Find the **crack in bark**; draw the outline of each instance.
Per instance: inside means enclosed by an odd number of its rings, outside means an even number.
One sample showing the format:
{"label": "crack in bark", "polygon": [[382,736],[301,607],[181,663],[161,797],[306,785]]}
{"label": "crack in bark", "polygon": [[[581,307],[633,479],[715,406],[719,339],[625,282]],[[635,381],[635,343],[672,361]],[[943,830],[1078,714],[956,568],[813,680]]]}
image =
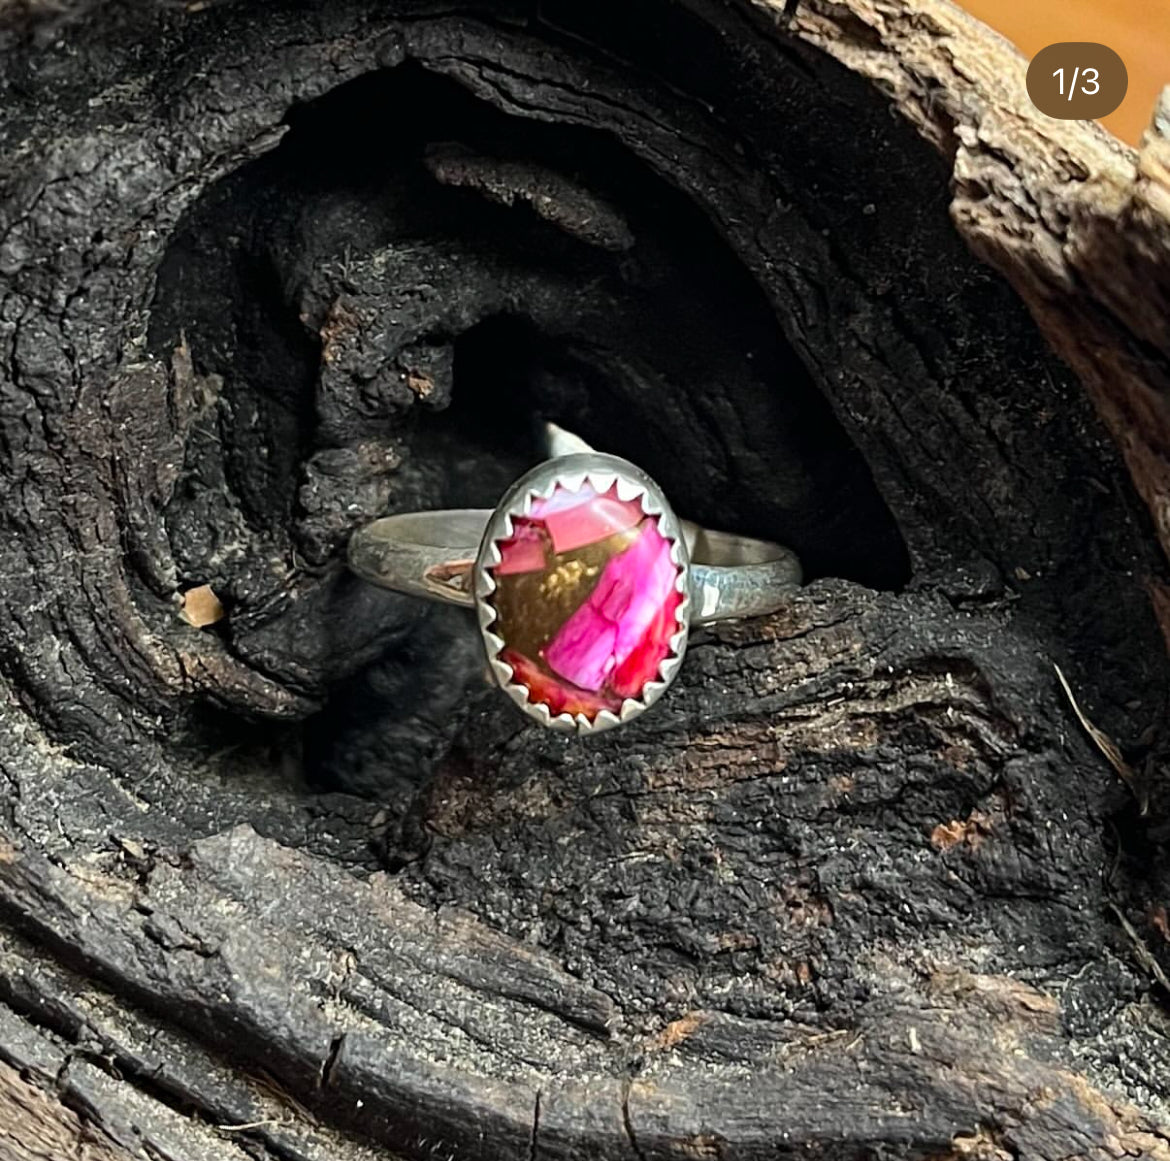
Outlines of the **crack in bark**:
{"label": "crack in bark", "polygon": [[534,1097],[531,1133],[528,1152],[528,1161],[538,1161],[539,1155],[539,1139],[542,1089],[538,1089]]}
{"label": "crack in bark", "polygon": [[637,1161],[649,1161],[648,1157],[641,1147],[634,1129],[630,1108],[630,1096],[634,1079],[628,1075],[622,1082],[621,1101],[621,1111],[623,1127],[629,1147]]}

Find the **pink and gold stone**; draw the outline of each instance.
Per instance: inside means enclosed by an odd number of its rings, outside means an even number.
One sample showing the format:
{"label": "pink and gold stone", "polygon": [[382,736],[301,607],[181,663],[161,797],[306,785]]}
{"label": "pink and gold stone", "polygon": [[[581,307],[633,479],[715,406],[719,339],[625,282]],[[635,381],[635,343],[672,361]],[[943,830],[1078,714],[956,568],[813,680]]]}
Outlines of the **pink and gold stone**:
{"label": "pink and gold stone", "polygon": [[513,669],[513,681],[526,687],[530,702],[544,704],[552,714],[582,714],[592,721],[603,708],[618,713],[625,698],[638,698],[672,652],[671,640],[679,629],[677,614],[682,598],[677,582],[682,568],[672,559],[672,544],[659,530],[659,517],[646,515],[639,500],[619,500],[615,486],[601,494],[587,483],[572,492],[559,484],[549,497],[533,501],[529,515],[513,519],[513,534],[497,543],[500,560],[491,570],[496,587],[490,599],[497,615],[493,630],[505,643],[498,657]]}

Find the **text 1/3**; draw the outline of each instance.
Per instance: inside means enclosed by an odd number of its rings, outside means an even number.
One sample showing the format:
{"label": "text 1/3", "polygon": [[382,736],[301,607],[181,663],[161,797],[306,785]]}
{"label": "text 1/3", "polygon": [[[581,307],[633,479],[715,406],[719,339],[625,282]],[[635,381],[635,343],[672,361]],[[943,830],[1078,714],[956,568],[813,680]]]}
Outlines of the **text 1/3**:
{"label": "text 1/3", "polygon": [[[1068,89],[1067,99],[1071,101],[1076,90],[1079,76],[1082,82],[1082,92],[1087,96],[1096,95],[1100,90],[1098,69],[1088,67],[1082,70],[1077,67],[1073,69],[1071,82]],[[1059,79],[1059,91],[1061,96],[1065,95],[1064,79],[1065,69],[1061,68],[1052,73],[1053,77]]]}
{"label": "text 1/3", "polygon": [[1029,96],[1038,110],[1049,117],[1064,119],[1094,119],[1106,116],[1115,110],[1124,98],[1128,87],[1128,73],[1120,56],[1108,46],[1094,42],[1060,42],[1046,47],[1039,51],[1029,64],[1026,81]]}

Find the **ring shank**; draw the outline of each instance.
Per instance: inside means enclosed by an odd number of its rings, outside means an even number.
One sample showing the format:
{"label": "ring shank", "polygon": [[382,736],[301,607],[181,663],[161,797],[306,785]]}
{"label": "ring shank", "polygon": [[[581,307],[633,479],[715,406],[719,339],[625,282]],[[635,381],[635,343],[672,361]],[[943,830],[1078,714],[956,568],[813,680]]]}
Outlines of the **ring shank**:
{"label": "ring shank", "polygon": [[[365,580],[380,587],[472,608],[472,569],[491,511],[484,509],[455,509],[395,515],[375,520],[352,534],[348,551],[350,568]],[[770,542],[704,529],[684,520],[682,530],[690,554],[691,624],[767,614],[782,606],[789,592],[801,582],[801,568],[794,553]]]}

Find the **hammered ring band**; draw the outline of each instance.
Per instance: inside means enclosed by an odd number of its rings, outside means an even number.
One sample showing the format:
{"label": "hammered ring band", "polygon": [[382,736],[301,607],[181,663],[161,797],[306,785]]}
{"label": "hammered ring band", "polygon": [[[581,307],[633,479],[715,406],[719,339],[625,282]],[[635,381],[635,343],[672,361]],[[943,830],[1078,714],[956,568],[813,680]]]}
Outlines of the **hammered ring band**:
{"label": "hammered ring band", "polygon": [[517,479],[494,510],[464,509],[398,514],[374,520],[351,535],[348,564],[363,580],[388,589],[475,609],[491,672],[500,686],[521,709],[542,724],[564,732],[590,735],[629,721],[658,700],[679,671],[692,625],[764,614],[778,609],[801,580],[800,564],[792,552],[774,543],[708,530],[677,518],[658,485],[628,460],[595,451],[578,438],[550,424],[545,427],[550,458]]}

